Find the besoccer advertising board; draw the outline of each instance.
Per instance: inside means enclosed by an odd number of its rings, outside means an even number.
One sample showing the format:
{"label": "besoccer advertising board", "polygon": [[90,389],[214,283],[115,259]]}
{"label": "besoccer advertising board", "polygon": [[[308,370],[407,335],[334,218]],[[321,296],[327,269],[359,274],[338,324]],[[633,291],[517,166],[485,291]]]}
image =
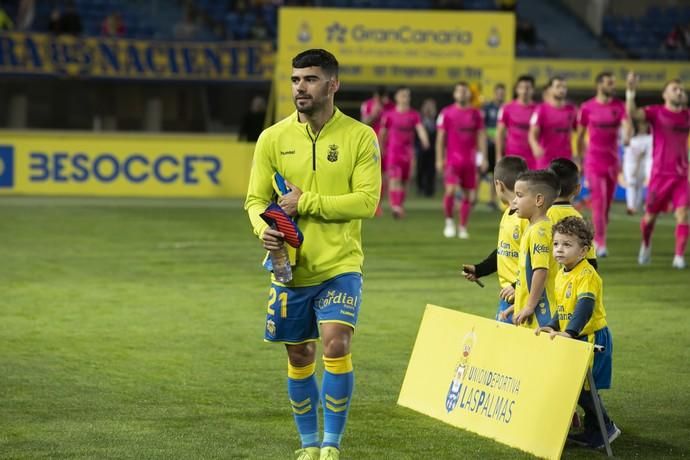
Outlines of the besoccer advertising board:
{"label": "besoccer advertising board", "polygon": [[465,429],[543,458],[559,459],[562,451],[593,349],[590,343],[559,337],[552,341],[547,334],[535,335],[533,330],[431,305],[427,305],[399,397],[398,404],[430,416],[457,427]]}
{"label": "besoccer advertising board", "polygon": [[312,48],[323,48],[333,53],[340,63],[340,80],[346,84],[394,85],[448,85],[450,91],[453,84],[461,80],[481,83],[484,93],[490,94],[495,83],[511,84],[514,59],[514,40],[515,20],[513,14],[499,13],[404,10],[345,9],[329,8],[288,8],[279,9],[278,52],[275,73],[278,119],[288,116],[294,109],[291,96],[290,79],[292,58],[301,51]]}

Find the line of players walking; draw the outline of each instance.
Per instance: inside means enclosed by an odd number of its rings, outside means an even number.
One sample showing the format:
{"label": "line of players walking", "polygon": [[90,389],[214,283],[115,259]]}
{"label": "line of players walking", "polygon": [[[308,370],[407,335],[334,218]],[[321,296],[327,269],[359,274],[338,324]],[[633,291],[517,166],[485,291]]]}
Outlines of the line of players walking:
{"label": "line of players walking", "polygon": [[[646,204],[641,223],[642,241],[638,258],[640,265],[651,262],[651,236],[659,213],[674,210],[676,223],[673,268],[686,268],[684,255],[688,237],[688,209],[690,205],[690,185],[688,181],[688,137],[690,122],[687,94],[680,80],[670,80],[662,89],[663,104],[637,108],[635,101],[638,78],[632,71],[627,77],[625,102],[615,97],[616,83],[613,74],[604,72],[596,76],[596,95],[577,107],[567,101],[567,81],[561,77],[552,77],[543,90],[541,103],[534,102],[535,82],[531,75],[519,76],[513,88],[513,101],[504,104],[505,87],[499,83],[494,89],[494,99],[477,109],[469,82],[457,82],[453,92],[454,102],[441,110],[433,124],[435,104],[433,100],[424,101],[421,114],[411,107],[411,90],[406,87],[396,88],[392,101],[383,87],[361,105],[361,120],[372,126],[378,135],[383,154],[384,185],[381,198],[387,194],[393,218],[404,218],[406,190],[415,157],[415,141],[420,149],[419,161],[428,163],[418,168],[418,186],[433,194],[433,176],[429,180],[429,157],[434,155],[436,172],[442,174],[444,186],[443,205],[445,220],[443,235],[448,238],[469,238],[468,225],[481,175],[489,178],[497,160],[505,156],[522,156],[530,169],[544,169],[556,158],[573,159],[580,168],[590,193],[589,204],[591,211],[597,257],[606,257],[609,214],[620,170],[619,146],[625,146],[622,169],[626,184],[627,212],[632,215],[641,210],[647,185]],[[457,224],[454,213],[457,205]]]}

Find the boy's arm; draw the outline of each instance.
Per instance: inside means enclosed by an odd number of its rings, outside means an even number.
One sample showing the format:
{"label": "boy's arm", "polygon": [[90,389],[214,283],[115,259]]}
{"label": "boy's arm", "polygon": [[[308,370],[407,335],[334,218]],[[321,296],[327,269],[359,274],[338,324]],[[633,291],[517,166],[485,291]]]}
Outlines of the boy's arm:
{"label": "boy's arm", "polygon": [[325,195],[310,191],[303,192],[297,201],[297,214],[302,215],[309,215],[318,216],[326,220],[347,220],[373,217],[380,197],[381,179],[381,156],[374,132],[369,128],[365,134],[361,135],[356,162],[350,180],[352,192],[340,195]]}
{"label": "boy's arm", "polygon": [[573,315],[566,327],[565,331],[573,338],[578,337],[585,326],[592,316],[594,310],[595,302],[593,295],[591,297],[587,295],[581,295],[578,299]]}
{"label": "boy's arm", "polygon": [[515,320],[518,325],[528,320],[535,311],[538,304],[541,298],[548,275],[548,268],[536,268],[533,272],[530,286],[531,286],[529,295],[525,306],[519,313]]}
{"label": "boy's arm", "polygon": [[474,273],[478,279],[479,278],[497,272],[497,249],[494,249],[483,261],[479,263],[474,265]]}

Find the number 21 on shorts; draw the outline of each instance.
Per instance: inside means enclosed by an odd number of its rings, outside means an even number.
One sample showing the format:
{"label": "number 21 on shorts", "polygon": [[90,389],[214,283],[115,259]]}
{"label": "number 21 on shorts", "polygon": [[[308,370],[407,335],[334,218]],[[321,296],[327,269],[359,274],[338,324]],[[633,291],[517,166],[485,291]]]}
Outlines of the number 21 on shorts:
{"label": "number 21 on shorts", "polygon": [[273,307],[275,307],[276,298],[278,298],[280,305],[280,318],[287,318],[287,309],[288,293],[286,292],[277,293],[276,289],[273,286],[270,290],[267,311],[269,314],[275,316],[275,311]]}

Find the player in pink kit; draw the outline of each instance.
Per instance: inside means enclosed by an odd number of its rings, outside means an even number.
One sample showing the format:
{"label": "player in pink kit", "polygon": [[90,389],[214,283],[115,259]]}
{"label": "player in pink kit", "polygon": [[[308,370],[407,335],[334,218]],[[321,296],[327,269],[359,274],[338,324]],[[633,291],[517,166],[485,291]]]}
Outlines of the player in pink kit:
{"label": "player in pink kit", "polygon": [[[391,101],[388,93],[385,87],[381,86],[376,89],[371,98],[364,101],[360,107],[360,120],[364,123],[372,127],[372,128],[378,136],[381,128],[381,120],[385,112],[395,109],[395,103]],[[382,214],[382,207],[383,197],[385,196],[387,187],[386,178],[386,164],[385,157],[382,157],[382,175],[383,177],[381,191],[381,198],[378,204],[376,215],[379,216]],[[385,145],[380,143],[382,153],[385,155]]]}
{"label": "player in pink kit", "polygon": [[536,169],[536,162],[529,143],[528,136],[532,114],[536,108],[533,98],[535,82],[531,75],[523,75],[518,78],[515,87],[515,99],[511,102],[502,106],[499,112],[496,136],[496,162],[504,156],[519,156],[525,160],[529,169]]}
{"label": "player in pink kit", "polygon": [[453,96],[455,103],[444,108],[440,113],[437,120],[437,131],[436,148],[437,170],[444,173],[445,192],[444,197],[445,226],[443,234],[448,238],[453,238],[456,234],[453,218],[454,199],[458,190],[462,189],[463,193],[459,211],[459,222],[457,236],[464,239],[468,238],[467,225],[471,209],[475,199],[478,181],[477,166],[477,150],[481,152],[481,168],[484,173],[488,170],[487,147],[487,139],[481,112],[470,105],[472,96],[468,82],[458,82],[455,87]]}
{"label": "player in pink kit", "polygon": [[549,80],[546,93],[548,96],[543,103],[538,105],[530,121],[529,142],[536,160],[536,169],[545,169],[553,159],[560,158],[572,159],[571,136],[576,126],[576,107],[566,102],[567,90],[567,82],[561,77],[554,77]]}
{"label": "player in pink kit", "polygon": [[[613,198],[620,168],[618,154],[618,136],[621,126],[625,126],[626,138],[630,135],[625,106],[622,101],[614,98],[615,90],[615,78],[611,72],[602,72],[596,76],[597,93],[595,97],[584,102],[581,106],[578,118],[577,145],[579,157],[583,158],[584,172],[591,191],[591,204],[593,223],[595,232],[594,239],[597,257],[606,257],[608,253],[606,245],[606,236],[609,212]],[[588,132],[588,141],[585,150],[585,132]]]}
{"label": "player in pink kit", "polygon": [[419,113],[410,107],[411,93],[408,87],[399,87],[395,93],[395,99],[396,105],[395,109],[385,112],[383,116],[380,134],[381,144],[385,145],[386,155],[386,167],[389,184],[389,199],[394,219],[404,217],[404,210],[405,190],[410,174],[414,157],[415,135],[419,136],[420,142],[423,148],[429,148],[429,141]]}
{"label": "player in pink kit", "polygon": [[675,232],[675,253],[672,266],[679,269],[686,268],[685,253],[689,234],[688,211],[690,204],[690,192],[688,158],[688,138],[690,131],[690,111],[686,106],[687,96],[681,82],[677,80],[671,80],[664,87],[662,94],[664,105],[653,105],[638,109],[635,103],[635,92],[637,85],[637,76],[631,72],[627,77],[626,107],[629,118],[636,120],[646,120],[651,127],[653,136],[652,167],[647,196],[646,210],[641,222],[642,241],[637,262],[643,265],[651,262],[651,237],[658,214],[666,210],[671,203],[675,210],[676,227]]}

